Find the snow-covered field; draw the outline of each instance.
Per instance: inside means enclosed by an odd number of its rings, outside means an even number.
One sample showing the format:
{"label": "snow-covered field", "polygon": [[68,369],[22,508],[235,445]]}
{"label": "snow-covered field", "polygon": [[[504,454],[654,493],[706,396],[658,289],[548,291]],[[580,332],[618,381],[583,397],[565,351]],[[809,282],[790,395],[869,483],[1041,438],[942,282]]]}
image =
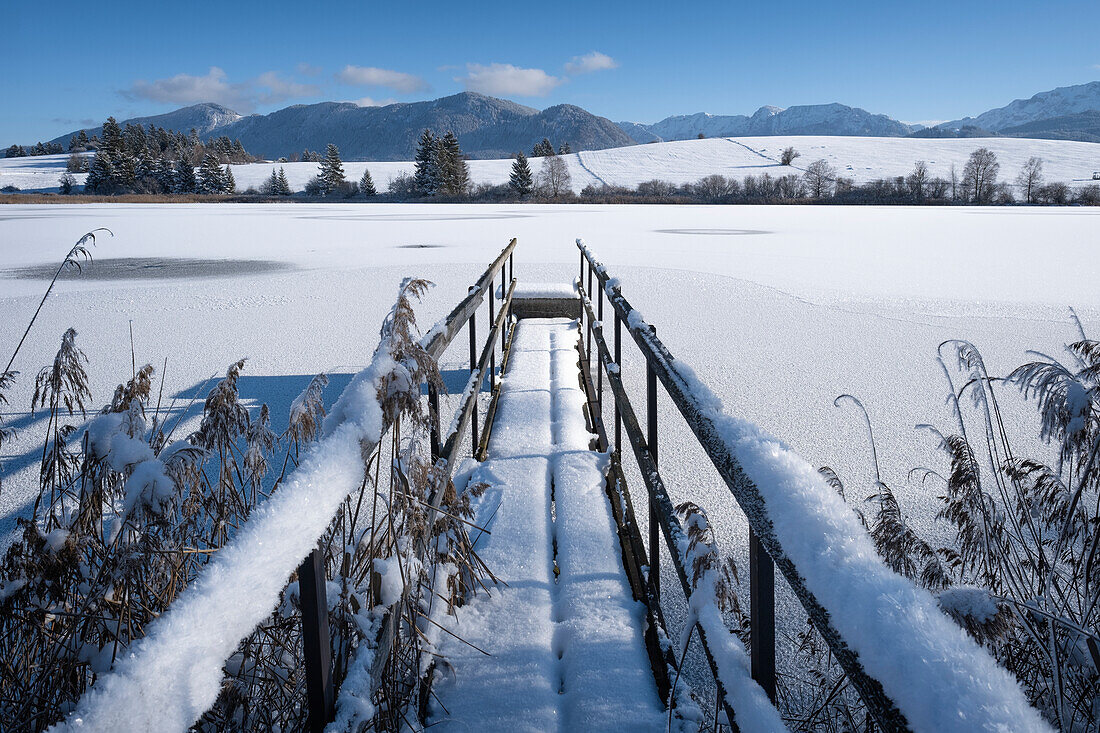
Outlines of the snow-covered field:
{"label": "snow-covered field", "polygon": [[[867,478],[866,438],[853,415],[831,407],[834,396],[848,391],[864,399],[878,428],[885,476],[918,513],[929,492],[904,482],[905,471],[933,458],[931,443],[912,432],[913,424],[943,418],[941,378],[934,357],[936,345],[946,338],[969,338],[985,351],[992,371],[1002,374],[1024,360],[1026,348],[1055,352],[1074,334],[1066,306],[1076,306],[1087,328],[1100,328],[1099,265],[1094,253],[1100,210],[1066,209],[632,206],[288,205],[139,205],[9,206],[0,209],[0,270],[55,262],[81,233],[102,225],[116,234],[100,241],[86,278],[60,282],[15,367],[24,372],[6,408],[8,423],[27,428],[32,375],[51,359],[63,329],[73,324],[88,355],[96,405],[107,400],[114,385],[130,372],[129,321],[133,321],[137,360],[159,366],[168,357],[165,395],[186,399],[210,376],[241,356],[250,356],[242,391],[271,401],[276,418],[318,370],[349,374],[368,360],[382,318],[403,275],[424,275],[439,284],[423,305],[422,323],[430,324],[450,307],[511,236],[519,237],[516,274],[527,281],[564,281],[576,275],[575,237],[582,236],[623,282],[624,291],[677,355],[692,363],[732,409],[788,441],[812,463],[834,465],[844,477]],[[110,279],[109,259],[133,257],[276,261],[291,269],[251,273],[249,263],[196,279]],[[44,280],[14,279],[0,271],[0,343],[13,349],[45,286]],[[9,515],[23,507],[32,476],[33,428],[7,453],[2,511]],[[685,492],[725,492],[711,480]]]}
{"label": "snow-covered field", "polygon": [[[925,160],[931,175],[949,178],[952,164],[960,175],[970,152],[983,145],[995,152],[1001,165],[1000,180],[1012,183],[1024,162],[1033,155],[1043,159],[1045,180],[1065,182],[1074,188],[1092,183],[1093,171],[1100,171],[1100,143],[1008,138],[964,139],[869,138],[825,136],[773,136],[674,141],[566,155],[574,191],[603,183],[633,187],[646,180],[659,179],[678,184],[692,182],[712,173],[738,178],[766,173],[775,176],[798,172],[815,159],[826,159],[842,175],[861,183],[910,173],[916,160]],[[12,185],[26,191],[57,191],[58,179],[65,170],[66,155],[0,159],[0,187]],[[317,163],[257,164],[232,166],[239,190],[260,186],[278,166],[284,167],[293,190],[301,190],[318,169]],[[350,180],[358,180],[368,167],[378,190],[382,192],[397,175],[414,171],[412,162],[345,162],[345,172]],[[502,184],[508,182],[511,160],[475,160],[469,162],[473,183]],[[779,151],[791,145],[801,153],[794,166],[781,166],[778,161]],[[539,171],[540,159],[533,159],[532,171]],[[82,184],[85,173],[73,176]]]}
{"label": "snow-covered field", "polygon": [[[868,442],[857,415],[832,407],[835,396],[849,392],[864,400],[875,426],[883,475],[919,528],[932,530],[939,488],[906,481],[908,469],[920,465],[943,466],[932,439],[912,429],[918,422],[946,423],[942,377],[934,351],[945,338],[968,338],[982,349],[992,374],[1003,374],[1027,359],[1027,348],[1055,354],[1076,335],[1066,306],[1074,306],[1090,334],[1100,329],[1100,264],[1092,252],[1100,226],[1100,209],[633,206],[335,205],[85,205],[0,207],[0,348],[14,348],[47,283],[37,268],[57,261],[81,233],[104,225],[116,236],[101,238],[82,277],[60,282],[14,367],[22,372],[3,417],[21,436],[5,450],[0,532],[8,537],[14,517],[30,507],[43,424],[27,412],[36,370],[51,361],[63,329],[73,326],[88,357],[93,411],[131,371],[130,325],[137,362],[165,367],[164,406],[178,414],[210,387],[205,381],[242,356],[250,357],[240,384],[242,395],[271,405],[276,431],[282,431],[290,402],[319,370],[332,374],[328,405],[369,358],[401,277],[418,274],[438,283],[419,311],[424,328],[445,313],[511,237],[519,237],[515,272],[523,282],[568,282],[578,270],[577,236],[585,238],[675,355],[693,367],[733,412],[783,439],[813,465],[831,464],[846,482],[853,502],[872,493]],[[722,545],[744,563],[746,523],[669,403],[660,402],[662,468],[675,501],[691,498],[708,509]],[[1035,434],[1033,410],[1006,392],[1005,408],[1009,429]],[[465,337],[461,334],[443,362],[444,377],[455,391],[464,381]],[[627,341],[622,373],[635,388],[642,386],[643,366]]]}

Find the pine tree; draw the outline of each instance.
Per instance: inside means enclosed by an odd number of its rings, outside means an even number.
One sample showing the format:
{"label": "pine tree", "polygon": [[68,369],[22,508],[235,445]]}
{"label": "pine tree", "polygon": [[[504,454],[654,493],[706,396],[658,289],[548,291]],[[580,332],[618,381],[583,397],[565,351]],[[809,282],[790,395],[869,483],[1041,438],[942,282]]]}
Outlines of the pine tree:
{"label": "pine tree", "polygon": [[452,132],[448,132],[444,137],[437,142],[437,164],[440,174],[440,190],[448,195],[457,196],[465,195],[469,187],[469,169],[462,152],[457,138]]}
{"label": "pine tree", "polygon": [[533,177],[526,157],[521,151],[517,156],[512,167],[509,182],[510,189],[517,195],[521,197],[525,197],[531,193],[533,189]]}
{"label": "pine tree", "polygon": [[107,150],[99,150],[95,156],[90,167],[85,184],[85,191],[92,193],[111,193],[114,185],[115,172],[111,153]]}
{"label": "pine tree", "polygon": [[161,192],[164,193],[169,193],[175,190],[175,177],[171,162],[163,158],[158,158],[154,164],[153,175]]}
{"label": "pine tree", "polygon": [[87,148],[89,140],[85,131],[81,130],[77,136],[77,141],[78,147],[83,148]]}
{"label": "pine tree", "polygon": [[415,158],[414,188],[420,196],[434,196],[440,188],[441,180],[437,152],[438,142],[430,129],[425,129],[419,140]]}
{"label": "pine tree", "polygon": [[282,196],[289,196],[293,194],[287,178],[283,167],[280,167],[276,181],[275,194]]}
{"label": "pine tree", "polygon": [[347,184],[343,167],[336,144],[328,143],[326,150],[326,156],[321,162],[318,176],[321,195],[329,196],[341,191]]}
{"label": "pine tree", "polygon": [[572,153],[571,147],[568,142],[564,142],[559,146],[558,155],[566,155]]}
{"label": "pine tree", "polygon": [[549,139],[544,137],[542,141],[538,143],[536,143],[532,150],[532,157],[545,157],[554,156],[555,154],[553,146]]}
{"label": "pine tree", "polygon": [[204,194],[215,194],[223,192],[224,184],[224,175],[216,156],[212,153],[207,153],[202,160],[198,172],[198,179],[197,192]]}
{"label": "pine tree", "polygon": [[359,181],[359,193],[365,197],[371,197],[376,196],[377,192],[370,173],[369,169],[365,169],[363,175]]}
{"label": "pine tree", "polygon": [[186,153],[183,153],[179,158],[176,165],[175,186],[174,190],[179,193],[196,193],[198,186],[195,170]]}
{"label": "pine tree", "polygon": [[102,138],[100,144],[99,149],[108,151],[112,156],[118,156],[123,150],[122,130],[113,116],[108,118],[102,127]]}
{"label": "pine tree", "polygon": [[236,193],[236,183],[230,165],[226,164],[222,178],[222,192],[228,194]]}

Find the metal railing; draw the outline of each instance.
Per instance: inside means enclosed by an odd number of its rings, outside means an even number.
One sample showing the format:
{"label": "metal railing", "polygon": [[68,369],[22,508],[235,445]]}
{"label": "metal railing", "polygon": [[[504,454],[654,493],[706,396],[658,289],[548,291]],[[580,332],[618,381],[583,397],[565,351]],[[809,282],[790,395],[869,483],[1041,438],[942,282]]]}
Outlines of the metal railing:
{"label": "metal railing", "polygon": [[[690,575],[681,549],[685,534],[658,467],[657,383],[662,385],[745,514],[749,525],[750,637],[751,675],[774,702],[776,693],[774,570],[777,566],[880,728],[887,731],[908,731],[906,719],[878,682],[865,672],[857,656],[830,622],[829,614],[811,592],[776,537],[763,498],[734,455],[715,424],[690,393],[689,380],[651,326],[647,326],[591,252],[578,240],[580,255],[580,276],[578,284],[584,305],[584,330],[588,346],[583,356],[589,366],[593,352],[597,357],[597,377],[593,404],[589,410],[606,451],[608,443],[603,422],[603,380],[605,376],[614,396],[615,439],[612,456],[612,478],[623,482],[625,499],[620,510],[627,525],[634,524],[621,463],[622,434],[624,429],[648,493],[649,537],[644,547],[639,533],[623,544],[624,556],[636,554],[635,562],[645,562],[650,568],[643,592],[651,614],[660,617],[660,536],[663,532],[671,559],[686,596],[692,595]],[[645,432],[635,412],[620,371],[624,322],[646,363],[646,419]],[[734,710],[729,709],[710,645],[700,627],[704,649],[730,724],[736,727]],[[604,333],[604,299],[612,308],[614,319],[614,343],[612,352]]]}
{"label": "metal railing", "polygon": [[[429,385],[428,396],[432,460],[434,464],[433,483],[427,504],[427,526],[433,526],[441,497],[449,482],[461,450],[461,442],[469,430],[471,437],[471,452],[475,455],[483,454],[500,390],[497,374],[497,342],[499,338],[502,368],[507,361],[512,332],[509,315],[516,282],[514,274],[514,252],[517,242],[513,238],[469,290],[466,297],[422,339],[421,346],[438,363],[459,332],[466,326],[469,333],[470,375],[450,431],[444,440],[441,434],[439,396],[436,385]],[[302,629],[307,697],[307,731],[322,731],[333,718],[336,694],[328,619],[324,551],[318,547],[307,557],[298,570],[302,611]],[[401,604],[405,603],[412,587],[408,584],[402,597],[386,611],[376,638],[374,660],[370,678],[376,685],[402,628]],[[492,397],[485,421],[485,430],[479,439],[478,398],[487,376],[490,380]],[[488,300],[488,335],[478,351],[477,322],[481,305]],[[418,560],[424,561],[428,546],[421,544],[416,549]],[[494,292],[498,273],[501,279],[499,291]]]}

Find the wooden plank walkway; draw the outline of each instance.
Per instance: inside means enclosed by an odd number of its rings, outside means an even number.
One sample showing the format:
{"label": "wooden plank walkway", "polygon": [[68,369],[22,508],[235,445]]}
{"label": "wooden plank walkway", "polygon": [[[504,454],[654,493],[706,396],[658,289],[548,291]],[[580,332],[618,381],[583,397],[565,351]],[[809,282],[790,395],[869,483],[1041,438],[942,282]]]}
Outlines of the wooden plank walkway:
{"label": "wooden plank walkway", "polygon": [[655,685],[642,634],[645,607],[632,599],[604,486],[605,456],[591,451],[583,413],[585,397],[579,383],[576,322],[568,319],[523,319],[518,324],[489,447],[489,457],[470,478],[490,485],[481,503],[483,514],[496,513],[476,549],[502,581],[489,596],[480,594],[459,610],[450,630],[493,655],[488,657],[453,639],[444,639],[444,651],[455,671],[437,676],[433,729],[490,731],[615,730],[665,730],[668,722]]}

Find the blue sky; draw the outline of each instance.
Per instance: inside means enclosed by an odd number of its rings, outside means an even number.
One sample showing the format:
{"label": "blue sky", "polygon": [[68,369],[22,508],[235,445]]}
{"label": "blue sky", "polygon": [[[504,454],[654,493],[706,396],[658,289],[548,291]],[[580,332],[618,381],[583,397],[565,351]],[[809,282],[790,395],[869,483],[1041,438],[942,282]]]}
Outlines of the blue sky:
{"label": "blue sky", "polygon": [[661,3],[575,2],[540,3],[332,2],[148,2],[74,3],[64,0],[43,6],[19,1],[5,9],[0,86],[0,144],[46,139],[107,118],[155,114],[200,101],[218,101],[242,113],[270,111],[291,104],[329,100],[377,103],[430,99],[471,88],[541,108],[568,101],[615,120],[653,122],[674,113],[750,113],[760,106],[840,102],[911,122],[954,119],[1045,90],[1100,79],[1100,2],[938,2],[805,2],[801,1]]}

